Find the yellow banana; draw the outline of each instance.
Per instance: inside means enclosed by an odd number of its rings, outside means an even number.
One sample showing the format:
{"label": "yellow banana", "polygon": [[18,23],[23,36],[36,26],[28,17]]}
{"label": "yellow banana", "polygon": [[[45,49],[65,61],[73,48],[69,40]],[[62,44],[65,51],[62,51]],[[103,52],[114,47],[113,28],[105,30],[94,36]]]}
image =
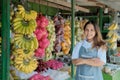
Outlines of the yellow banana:
{"label": "yellow banana", "polygon": [[108,29],[109,30],[114,30],[118,29],[118,24],[117,23],[113,23]]}
{"label": "yellow banana", "polygon": [[110,48],[111,49],[115,50],[116,48],[117,50],[117,43],[111,43]]}
{"label": "yellow banana", "polygon": [[109,37],[111,37],[114,33],[114,31],[109,31],[107,35]]}
{"label": "yellow banana", "polygon": [[22,18],[18,17],[13,19],[13,23],[15,23],[15,22],[23,20]]}

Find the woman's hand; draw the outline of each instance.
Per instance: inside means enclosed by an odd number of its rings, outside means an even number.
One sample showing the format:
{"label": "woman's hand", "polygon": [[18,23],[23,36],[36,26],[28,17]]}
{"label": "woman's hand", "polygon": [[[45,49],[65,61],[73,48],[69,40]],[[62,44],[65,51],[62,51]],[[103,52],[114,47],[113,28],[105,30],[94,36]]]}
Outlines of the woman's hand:
{"label": "woman's hand", "polygon": [[85,60],[85,64],[93,66],[103,66],[104,64],[105,63],[98,58],[93,58],[91,59],[87,59]]}

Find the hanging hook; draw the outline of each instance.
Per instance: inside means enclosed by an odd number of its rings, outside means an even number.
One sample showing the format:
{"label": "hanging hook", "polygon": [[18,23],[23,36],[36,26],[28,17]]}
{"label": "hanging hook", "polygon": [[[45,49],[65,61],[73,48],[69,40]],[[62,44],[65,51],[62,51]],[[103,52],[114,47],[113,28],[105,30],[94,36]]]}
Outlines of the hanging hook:
{"label": "hanging hook", "polygon": [[48,14],[48,0],[45,1],[47,1],[46,12],[45,13],[47,17]]}
{"label": "hanging hook", "polygon": [[32,11],[33,9],[33,5],[35,2],[35,0],[32,2]]}
{"label": "hanging hook", "polygon": [[39,14],[41,10],[41,5],[40,7],[41,3],[40,0],[39,1]]}

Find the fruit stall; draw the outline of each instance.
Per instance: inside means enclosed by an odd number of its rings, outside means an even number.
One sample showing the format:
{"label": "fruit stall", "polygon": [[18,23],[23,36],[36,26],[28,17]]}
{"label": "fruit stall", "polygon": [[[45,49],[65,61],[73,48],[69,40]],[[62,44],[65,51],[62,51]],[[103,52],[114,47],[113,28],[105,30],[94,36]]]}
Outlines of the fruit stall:
{"label": "fruit stall", "polygon": [[[75,45],[76,44],[83,39],[84,35],[83,34],[83,27],[87,21],[92,20],[98,23],[99,26],[103,37],[106,41],[108,46],[107,57],[107,63],[103,68],[103,74],[104,80],[118,80],[120,79],[119,74],[120,76],[120,56],[119,41],[120,37],[119,30],[119,9],[115,7],[105,3],[101,0],[1,0],[0,3],[0,59],[0,80],[74,80],[75,72],[75,67],[71,62],[71,57],[72,51]],[[107,8],[110,10],[105,11],[106,9]],[[112,0],[110,1],[112,4]]]}

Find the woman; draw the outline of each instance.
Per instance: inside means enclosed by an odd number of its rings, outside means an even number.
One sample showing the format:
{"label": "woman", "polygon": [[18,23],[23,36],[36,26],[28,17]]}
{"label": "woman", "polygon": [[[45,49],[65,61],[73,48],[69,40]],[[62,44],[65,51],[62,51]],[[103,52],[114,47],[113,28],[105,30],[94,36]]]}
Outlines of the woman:
{"label": "woman", "polygon": [[107,49],[105,41],[103,40],[101,35],[99,27],[94,23],[89,21],[89,22],[86,23],[84,27],[84,31],[85,39],[77,44],[74,48],[73,50],[72,57],[72,63],[77,66],[76,73],[76,79],[74,80],[103,80],[102,74],[101,67],[102,66],[106,63],[106,53]]}

